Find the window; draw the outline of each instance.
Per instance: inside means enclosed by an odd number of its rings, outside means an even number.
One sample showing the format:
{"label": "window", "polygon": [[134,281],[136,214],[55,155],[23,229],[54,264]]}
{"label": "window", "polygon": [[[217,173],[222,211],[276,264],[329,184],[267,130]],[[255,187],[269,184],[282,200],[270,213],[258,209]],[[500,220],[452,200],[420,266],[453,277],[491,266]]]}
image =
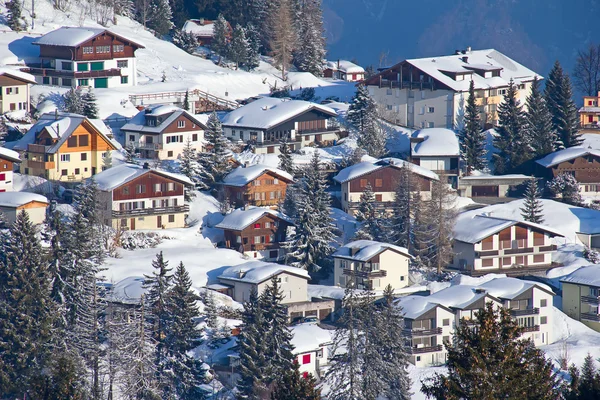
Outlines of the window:
{"label": "window", "polygon": [[450,320],[448,319],[443,319],[442,324],[444,326],[449,326],[450,324]]}
{"label": "window", "polygon": [[423,115],[425,112],[425,107],[420,107],[419,112],[420,115]]}
{"label": "window", "polygon": [[5,181],[6,174],[5,173],[1,173],[3,174],[0,174],[0,181]]}
{"label": "window", "polygon": [[428,122],[427,125],[428,128],[433,128],[434,126],[434,122]]}
{"label": "window", "polygon": [[421,356],[416,356],[416,360],[417,362],[421,361]]}
{"label": "window", "polygon": [[174,223],[175,221],[175,215],[169,215],[168,218],[168,222],[170,223]]}
{"label": "window", "polygon": [[81,153],[81,161],[87,161],[87,153]]}
{"label": "window", "polygon": [[547,307],[547,299],[541,299],[540,302],[540,307]]}
{"label": "window", "polygon": [[261,242],[261,236],[255,236],[254,238],[254,242],[252,243],[256,244],[260,244]]}
{"label": "window", "polygon": [[540,319],[540,324],[547,324],[547,316],[541,316]]}
{"label": "window", "polygon": [[241,236],[237,235],[236,236],[236,243],[241,244]]}
{"label": "window", "polygon": [[121,84],[128,84],[128,76],[121,76],[120,80]]}
{"label": "window", "polygon": [[10,103],[10,106],[9,107],[11,111],[15,111],[16,109],[16,103]]}
{"label": "window", "polygon": [[383,182],[382,179],[375,179],[375,187],[381,187],[383,186]]}
{"label": "window", "polygon": [[405,276],[401,276],[400,279],[400,281],[405,281]]}
{"label": "window", "polygon": [[77,71],[81,72],[90,70],[89,69],[89,64],[87,63],[78,63],[77,66]]}
{"label": "window", "polygon": [[173,182],[169,182],[168,184],[167,182],[167,187],[168,191],[174,191],[175,189],[175,184]]}
{"label": "window", "polygon": [[302,362],[303,366],[305,364],[309,364],[311,361],[311,355],[309,354],[305,355],[303,355],[302,358]]}
{"label": "window", "polygon": [[68,171],[67,169],[63,169],[62,171],[61,169],[61,175],[64,176],[68,175]]}
{"label": "window", "polygon": [[78,79],[78,86],[89,86],[89,80],[87,79]]}
{"label": "window", "polygon": [[80,135],[78,136],[79,140],[79,146],[88,146],[89,142],[89,136],[87,135]]}
{"label": "window", "polygon": [[146,186],[144,185],[136,185],[136,193],[141,194],[141,193],[145,193],[146,191]]}
{"label": "window", "polygon": [[115,44],[117,45],[113,45],[113,52],[117,53],[121,53],[124,52],[124,45],[122,44]]}
{"label": "window", "polygon": [[90,65],[90,70],[93,71],[100,71],[104,69],[104,62],[91,62]]}
{"label": "window", "polygon": [[79,175],[80,173],[80,169],[78,168],[76,168],[74,172],[75,175]]}
{"label": "window", "polygon": [[72,148],[77,147],[77,136],[72,136],[68,138],[67,143],[67,147]]}
{"label": "window", "polygon": [[83,54],[93,54],[93,47],[91,46],[84,46],[83,49]]}
{"label": "window", "polygon": [[117,68],[127,68],[128,66],[128,60],[117,60]]}
{"label": "window", "polygon": [[65,86],[69,87],[72,86],[72,79],[68,78],[63,78],[62,81],[62,85]]}
{"label": "window", "polygon": [[256,186],[260,186],[260,180],[257,179],[253,181],[253,185]]}
{"label": "window", "polygon": [[382,194],[376,194],[375,196],[375,200],[378,202],[382,202],[383,201],[382,198]]}
{"label": "window", "polygon": [[57,86],[59,85],[59,78],[55,77],[53,77],[52,80],[52,85]]}
{"label": "window", "polygon": [[61,63],[61,68],[64,70],[69,70],[69,71],[73,69],[73,66],[71,62],[67,62],[63,61]]}
{"label": "window", "polygon": [[169,157],[173,157],[173,151],[168,151],[167,156]]}
{"label": "window", "polygon": [[48,85],[50,84],[50,78],[48,77],[43,77],[43,84]]}
{"label": "window", "polygon": [[428,107],[427,110],[428,113],[434,113],[434,107]]}
{"label": "window", "polygon": [[70,154],[61,154],[60,159],[61,162],[70,162]]}
{"label": "window", "polygon": [[505,95],[507,91],[507,89],[498,89],[497,93],[499,94],[497,95]]}
{"label": "window", "polygon": [[367,186],[367,179],[360,179],[360,187],[362,188]]}
{"label": "window", "polygon": [[259,229],[261,228],[261,224],[259,223],[255,223],[254,225],[254,229]]}
{"label": "window", "polygon": [[177,123],[177,127],[180,128],[185,128],[185,120],[179,120]]}
{"label": "window", "polygon": [[96,46],[96,54],[110,53],[110,45],[107,46],[105,45],[101,46]]}
{"label": "window", "polygon": [[192,134],[192,141],[198,141],[198,134]]}
{"label": "window", "polygon": [[386,104],[386,109],[389,111],[391,111],[393,107],[393,106],[388,104],[387,106]]}

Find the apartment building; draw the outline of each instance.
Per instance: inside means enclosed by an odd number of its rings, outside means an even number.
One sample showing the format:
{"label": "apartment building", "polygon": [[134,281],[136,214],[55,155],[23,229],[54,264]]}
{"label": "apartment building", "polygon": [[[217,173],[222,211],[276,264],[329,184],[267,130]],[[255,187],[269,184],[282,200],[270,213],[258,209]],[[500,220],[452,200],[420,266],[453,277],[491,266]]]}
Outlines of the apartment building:
{"label": "apartment building", "polygon": [[583,101],[583,106],[579,110],[581,133],[600,133],[600,93],[599,91],[596,96],[584,96]]}
{"label": "apartment building", "polygon": [[36,83],[34,76],[21,71],[4,68],[0,68],[0,114],[4,114],[10,112],[21,111],[30,112],[30,91],[31,85]]}
{"label": "apartment building", "polygon": [[410,160],[413,164],[421,166],[430,170],[439,175],[443,175],[449,184],[456,189],[458,186],[458,180],[460,173],[459,166],[460,152],[458,139],[454,131],[444,128],[429,128],[416,131],[410,136]]}
{"label": "apartment building", "polygon": [[592,329],[596,331],[600,332],[600,268],[599,264],[580,268],[561,280],[562,286],[562,310],[570,317],[581,322]]}

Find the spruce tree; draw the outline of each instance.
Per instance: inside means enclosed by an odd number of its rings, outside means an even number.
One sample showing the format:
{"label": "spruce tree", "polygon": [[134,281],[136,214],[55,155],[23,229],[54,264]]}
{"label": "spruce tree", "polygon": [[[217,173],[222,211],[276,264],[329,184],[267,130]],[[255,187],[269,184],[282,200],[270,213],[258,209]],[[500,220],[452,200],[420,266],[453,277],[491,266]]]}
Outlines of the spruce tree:
{"label": "spruce tree", "polygon": [[469,95],[467,102],[464,119],[464,126],[459,133],[460,149],[461,155],[466,167],[466,174],[470,175],[473,170],[483,170],[486,165],[486,152],[485,148],[486,142],[486,137],[482,130],[481,125],[479,110],[476,104],[476,99],[474,85],[474,81],[470,80]]}
{"label": "spruce tree", "polygon": [[298,33],[298,42],[294,52],[294,63],[299,71],[308,72],[316,76],[322,76],[323,71],[325,52],[326,54],[321,3],[319,0],[300,0],[296,2],[297,8],[296,29]]}
{"label": "spruce tree", "polygon": [[183,109],[187,111],[190,111],[189,93],[189,90],[186,90],[184,99],[183,104]]}
{"label": "spruce tree", "polygon": [[399,171],[398,178],[395,188],[392,208],[392,212],[389,218],[389,225],[387,241],[406,248],[411,251],[411,230],[412,225],[411,218],[413,210],[413,204],[412,199],[415,192],[420,198],[419,188],[417,187],[418,183],[408,164],[404,164]]}
{"label": "spruce tree", "polygon": [[242,67],[247,70],[251,71],[257,68],[260,64],[260,40],[259,33],[256,27],[252,24],[248,24],[246,27],[246,36],[247,40],[246,57],[242,63]]}
{"label": "spruce tree", "polygon": [[232,35],[231,42],[229,48],[229,54],[228,58],[236,64],[236,69],[247,60],[248,41],[245,30],[242,26],[238,24],[234,29]]}
{"label": "spruce tree", "polygon": [[84,111],[83,105],[83,101],[81,91],[78,89],[72,88],[63,95],[64,103],[64,112],[82,115]]}
{"label": "spruce tree", "polygon": [[219,55],[219,65],[221,62],[222,57],[228,58],[228,52],[227,52],[229,40],[229,31],[228,24],[222,14],[219,15],[213,26],[213,38],[211,44],[211,50],[215,53]]}
{"label": "spruce tree", "polygon": [[525,198],[523,206],[520,210],[521,214],[525,221],[541,224],[544,222],[543,215],[543,206],[540,199],[540,195],[539,190],[536,179],[530,179],[527,183],[525,194]]}
{"label": "spruce tree", "polygon": [[503,101],[498,107],[499,123],[497,130],[498,134],[494,139],[494,145],[499,151],[493,155],[494,161],[494,165],[496,174],[505,174],[513,171],[529,158],[531,154],[531,148],[529,134],[527,129],[525,116],[520,103],[516,96],[517,92],[513,81],[511,80]]}
{"label": "spruce tree", "polygon": [[552,117],[549,111],[544,97],[540,89],[540,82],[536,77],[532,83],[531,91],[526,101],[527,109],[526,118],[532,145],[535,153],[534,158],[540,158],[554,151],[554,147],[558,140],[552,122]]}
{"label": "spruce tree", "polygon": [[382,227],[383,223],[383,219],[380,212],[377,209],[375,194],[373,192],[370,183],[368,183],[360,197],[359,205],[356,215],[356,220],[362,223],[355,235],[355,239],[360,240],[372,240],[379,241],[383,240],[385,233],[385,229]]}
{"label": "spruce tree", "polygon": [[364,149],[368,155],[378,158],[385,154],[386,136],[378,120],[378,115],[376,105],[374,101],[369,94],[367,89],[364,85],[360,85],[357,90],[349,107],[346,118],[349,123],[358,131],[358,146]]}
{"label": "spruce tree", "polygon": [[570,79],[568,74],[564,73],[560,63],[556,61],[547,79],[544,94],[548,108],[552,117],[552,124],[557,135],[558,141],[555,147],[559,149],[571,147],[579,145],[583,142],[581,135],[578,131],[578,126],[579,120],[577,112],[577,108],[572,98],[572,89]]}
{"label": "spruce tree", "polygon": [[216,113],[214,111],[209,117],[207,124],[207,128],[204,133],[205,139],[208,143],[207,149],[203,152],[199,154],[198,159],[201,169],[201,174],[200,179],[203,185],[208,188],[215,189],[225,176],[231,171],[232,167],[229,162],[230,156],[229,143],[223,133],[222,125]]}
{"label": "spruce tree", "polygon": [[18,32],[24,30],[26,27],[23,21],[22,16],[22,4],[20,0],[11,0],[5,3],[7,10],[7,18],[8,26],[14,31]]}
{"label": "spruce tree", "polygon": [[[200,184],[200,178],[201,168],[197,160],[198,156],[197,152],[193,146],[189,137],[183,148],[179,165],[179,172],[189,178],[196,187]],[[194,195],[193,189],[186,186],[184,193],[185,200],[189,202],[193,199]]]}
{"label": "spruce tree", "polygon": [[299,364],[296,359],[292,364],[292,368],[283,372],[276,382],[274,390],[271,396],[271,400],[321,400],[321,395],[320,390],[316,388],[317,384],[316,380],[311,374],[307,377],[301,376],[299,369]]}
{"label": "spruce tree", "polygon": [[565,400],[591,400],[600,398],[600,374],[596,367],[593,357],[588,352],[580,371],[574,364],[568,369],[571,376],[571,382],[569,386],[565,391],[564,396]]}
{"label": "spruce tree", "polygon": [[112,166],[112,152],[111,150],[107,150],[102,158],[102,169],[103,171],[111,168]]}
{"label": "spruce tree", "polygon": [[214,330],[218,329],[218,313],[213,291],[208,291],[205,297],[205,306],[206,322],[208,327]]}
{"label": "spruce tree", "polygon": [[174,25],[172,21],[172,11],[168,0],[149,0],[148,20],[147,27],[155,31],[160,36],[168,34],[171,29],[173,29]]}
{"label": "spruce tree", "polygon": [[137,154],[133,143],[129,143],[125,148],[125,163],[137,165],[138,163],[137,159],[136,159],[138,154]]}
{"label": "spruce tree", "polygon": [[288,173],[293,176],[294,172],[293,160],[291,154],[290,146],[287,139],[282,139],[279,148],[280,154],[278,155],[279,163],[278,168]]}
{"label": "spruce tree", "polygon": [[553,178],[547,185],[548,189],[552,192],[555,197],[561,198],[563,202],[573,205],[580,206],[584,203],[580,193],[579,184],[573,175],[566,173],[561,173]]}
{"label": "spruce tree", "polygon": [[96,98],[94,93],[91,88],[81,96],[82,106],[82,114],[91,119],[99,119],[99,112]]}
{"label": "spruce tree", "polygon": [[511,316],[509,311],[504,308],[496,309],[490,301],[475,317],[476,329],[468,324],[459,324],[454,333],[452,343],[444,343],[448,353],[447,362],[448,374],[437,374],[423,383],[422,390],[426,396],[435,399],[492,399],[501,398],[554,399],[559,397],[557,391],[558,384],[556,376],[553,371],[552,362],[546,359],[542,350],[536,348],[531,340],[519,338],[523,330]]}

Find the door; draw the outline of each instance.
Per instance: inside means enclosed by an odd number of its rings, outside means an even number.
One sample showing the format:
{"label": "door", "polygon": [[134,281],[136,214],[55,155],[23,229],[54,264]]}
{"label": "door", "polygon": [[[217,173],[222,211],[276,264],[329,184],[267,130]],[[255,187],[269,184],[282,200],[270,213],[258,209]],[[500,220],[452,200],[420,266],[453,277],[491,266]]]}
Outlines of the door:
{"label": "door", "polygon": [[92,175],[96,175],[96,167],[92,167]]}
{"label": "door", "polygon": [[157,228],[162,228],[162,216],[158,215],[160,216],[157,216]]}
{"label": "door", "polygon": [[135,230],[135,218],[130,218],[130,228],[131,230]]}
{"label": "door", "polygon": [[108,78],[95,78],[94,81],[94,87],[97,88],[108,88]]}
{"label": "door", "polygon": [[592,115],[588,115],[588,121],[589,123],[593,123],[594,122],[593,118],[594,120],[594,116]]}

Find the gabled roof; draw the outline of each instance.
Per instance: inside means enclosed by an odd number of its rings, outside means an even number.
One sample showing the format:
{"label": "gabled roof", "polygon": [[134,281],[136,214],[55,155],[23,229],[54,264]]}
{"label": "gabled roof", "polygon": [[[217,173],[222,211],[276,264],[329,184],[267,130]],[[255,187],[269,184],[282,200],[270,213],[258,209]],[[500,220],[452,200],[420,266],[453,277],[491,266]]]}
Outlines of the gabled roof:
{"label": "gabled roof", "polygon": [[61,27],[44,35],[31,43],[35,45],[60,46],[65,47],[76,47],[106,32],[118,38],[123,41],[128,42],[140,48],[145,48],[142,44],[107,29],[103,28],[79,27]]}
{"label": "gabled roof", "polygon": [[489,297],[499,303],[503,302],[496,297],[490,294],[484,289],[476,286],[466,285],[453,285],[427,296],[427,300],[452,308],[461,309],[465,309],[475,302],[487,297]]}
{"label": "gabled roof", "polygon": [[36,82],[34,76],[19,70],[6,68],[0,68],[0,75],[5,75],[17,80],[22,81],[28,83],[35,84]]}
{"label": "gabled roof", "polygon": [[600,150],[593,149],[589,147],[576,146],[568,148],[551,153],[535,162],[547,168],[549,168],[559,164],[563,162],[569,161],[579,157],[590,155],[597,157],[600,157]]}
{"label": "gabled roof", "polygon": [[[425,128],[414,132],[411,136],[411,156],[423,157],[430,156],[459,156],[460,152],[458,139],[454,131],[444,128]],[[416,140],[423,140],[415,143]]]}
{"label": "gabled roof", "polygon": [[520,221],[482,215],[476,215],[472,217],[467,216],[459,217],[456,222],[454,228],[454,240],[472,244],[477,243],[486,238],[506,228],[516,225],[521,225],[533,229],[548,233],[552,236],[558,236],[563,237],[564,235],[555,229],[542,225],[525,221]]}
{"label": "gabled roof", "polygon": [[215,228],[239,231],[243,230],[265,215],[268,214],[292,224],[292,222],[286,215],[268,208],[258,207],[250,207],[247,209],[236,209],[229,214],[225,216],[221,222],[215,226]]}
{"label": "gabled roof", "polygon": [[561,279],[560,282],[570,283],[596,287],[600,287],[600,265],[592,265],[588,266],[582,267],[573,272],[567,276]]}
{"label": "gabled roof", "polygon": [[404,318],[411,319],[418,319],[422,315],[438,307],[439,307],[451,313],[452,313],[452,310],[444,305],[434,302],[429,300],[427,296],[411,295],[402,297],[393,303],[398,307],[401,307]]}
{"label": "gabled roof", "polygon": [[122,164],[110,168],[95,175],[93,177],[98,186],[98,189],[104,191],[111,191],[145,174],[152,172],[167,178],[177,181],[186,185],[194,185],[189,178],[183,175],[166,171],[159,169],[149,168],[145,168],[142,166],[131,164]]}
{"label": "gabled roof", "polygon": [[390,250],[401,254],[409,258],[413,258],[406,248],[387,243],[368,240],[358,240],[346,244],[333,253],[333,257],[348,259],[364,262],[368,261],[385,250]]}
{"label": "gabled roof", "polygon": [[259,284],[270,279],[274,276],[284,273],[288,273],[308,280],[310,277],[307,271],[303,269],[284,265],[259,261],[253,261],[226,268],[218,278],[223,280],[244,282],[254,284]]}
{"label": "gabled roof", "polygon": [[[182,115],[184,115],[196,124],[198,130],[205,130],[206,126],[196,117],[187,111],[179,107],[172,105],[152,105],[141,111],[137,114],[120,129],[123,131],[129,131],[145,133],[153,133],[160,134],[174,121]],[[168,115],[161,120],[160,124],[153,126],[146,125],[146,117],[147,115],[158,117]],[[185,130],[188,131],[194,128],[188,129],[186,126]]]}
{"label": "gabled roof", "polygon": [[340,183],[344,183],[383,168],[390,167],[398,169],[404,166],[408,166],[412,172],[416,174],[432,180],[439,180],[439,176],[435,173],[423,167],[407,162],[407,161],[395,158],[384,158],[384,159],[372,161],[365,161],[355,164],[340,171],[333,179]]}
{"label": "gabled roof", "polygon": [[66,113],[45,113],[40,118],[21,139],[14,143],[12,148],[19,151],[26,151],[29,144],[34,144],[38,133],[45,129],[52,138],[57,140],[57,142],[46,147],[46,153],[56,153],[60,148],[81,124],[85,123],[115,149],[117,149],[116,145],[108,136],[109,130],[101,119],[89,119],[82,115]]}
{"label": "gabled roof", "polygon": [[38,202],[48,204],[48,199],[44,196],[38,194],[27,192],[0,192],[0,206],[14,208],[19,207],[32,202]]}
{"label": "gabled roof", "polygon": [[212,37],[214,33],[214,21],[206,20],[190,19],[185,22],[183,26],[182,30],[189,33],[192,33],[198,36],[207,37]]}
{"label": "gabled roof", "polygon": [[4,147],[0,147],[0,159],[3,159],[14,162],[21,162],[20,157],[18,152],[9,149]]}
{"label": "gabled roof", "polygon": [[294,347],[293,354],[301,354],[319,350],[321,347],[332,343],[332,335],[333,331],[329,331],[322,328],[315,324],[301,324],[290,327],[290,330],[293,336],[290,341],[291,345]]}
{"label": "gabled roof", "polygon": [[337,113],[332,109],[326,106],[306,101],[266,97],[262,97],[250,103],[230,112],[222,118],[222,122],[223,126],[239,128],[250,128],[266,130],[290,120],[300,115],[313,110],[323,113],[331,117],[337,117]]}
{"label": "gabled roof", "polygon": [[269,172],[290,183],[293,182],[293,177],[288,173],[282,170],[261,164],[257,164],[247,167],[241,166],[236,168],[223,179],[223,184],[226,186],[232,186],[241,187],[246,185],[262,175],[266,172]]}
{"label": "gabled roof", "polygon": [[518,296],[524,292],[534,287],[547,293],[553,295],[555,295],[551,288],[543,283],[519,279],[511,277],[504,277],[502,278],[495,278],[478,286],[497,298],[510,300]]}
{"label": "gabled roof", "polygon": [[338,70],[347,73],[363,73],[365,72],[364,68],[350,61],[344,60],[340,60],[336,61],[328,61],[326,64],[326,68],[334,70]]}

